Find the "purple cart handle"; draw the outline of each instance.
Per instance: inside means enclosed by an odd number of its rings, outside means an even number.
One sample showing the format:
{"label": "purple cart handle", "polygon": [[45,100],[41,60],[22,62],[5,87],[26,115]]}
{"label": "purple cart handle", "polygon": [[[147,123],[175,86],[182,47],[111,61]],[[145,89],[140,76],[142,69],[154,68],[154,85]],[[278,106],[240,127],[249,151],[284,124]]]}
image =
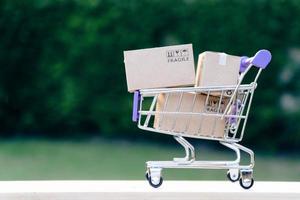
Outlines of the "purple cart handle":
{"label": "purple cart handle", "polygon": [[263,69],[267,67],[267,66],[270,62],[272,57],[271,53],[267,50],[266,50],[262,49],[264,50],[259,50],[254,56],[249,58],[249,57],[244,56],[241,58],[240,71],[240,72],[244,72],[248,67],[251,64],[256,67],[261,68]]}
{"label": "purple cart handle", "polygon": [[137,122],[139,118],[139,112],[138,114],[139,109],[140,97],[141,99],[140,93],[139,91],[135,91],[134,93],[133,104],[132,119],[133,122]]}

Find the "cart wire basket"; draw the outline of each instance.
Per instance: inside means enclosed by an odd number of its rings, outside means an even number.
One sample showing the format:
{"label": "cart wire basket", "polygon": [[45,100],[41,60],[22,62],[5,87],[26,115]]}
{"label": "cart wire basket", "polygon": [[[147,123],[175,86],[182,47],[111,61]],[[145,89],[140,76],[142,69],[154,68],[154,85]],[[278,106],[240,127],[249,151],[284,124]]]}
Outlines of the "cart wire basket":
{"label": "cart wire basket", "polygon": [[[167,168],[221,169],[227,169],[227,176],[230,181],[234,182],[239,181],[241,187],[247,189],[251,188],[254,182],[253,176],[254,158],[254,154],[252,150],[239,144],[243,137],[254,93],[257,86],[257,81],[263,69],[265,69],[271,60],[271,53],[266,50],[260,50],[252,57],[242,57],[241,59],[239,80],[237,85],[227,86],[199,87],[163,88],[155,89],[145,89],[134,92],[133,111],[132,120],[137,123],[139,128],[148,131],[171,135],[179,144],[183,146],[186,155],[182,158],[175,158],[169,161],[150,161],[146,162],[146,178],[151,186],[157,188],[163,183],[162,173],[162,169]],[[193,145],[188,142],[186,138],[192,138],[217,141],[226,147],[234,151],[236,155],[236,159],[231,161],[210,161],[196,160],[195,149]],[[249,84],[242,84],[244,78],[253,66],[258,68],[254,81]],[[241,165],[241,151],[247,153],[251,159],[249,165]]]}

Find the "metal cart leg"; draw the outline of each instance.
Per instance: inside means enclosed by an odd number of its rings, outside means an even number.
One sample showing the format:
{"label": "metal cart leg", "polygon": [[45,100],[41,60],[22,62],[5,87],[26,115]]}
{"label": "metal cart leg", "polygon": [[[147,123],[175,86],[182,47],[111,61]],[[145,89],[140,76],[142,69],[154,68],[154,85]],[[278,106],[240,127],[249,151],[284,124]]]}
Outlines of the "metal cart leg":
{"label": "metal cart leg", "polygon": [[233,145],[239,149],[246,153],[250,156],[250,163],[249,165],[241,166],[241,168],[252,169],[254,166],[255,165],[254,152],[250,149],[241,145],[236,143],[232,143],[232,145]]}
{"label": "metal cart leg", "polygon": [[185,139],[181,136],[174,136],[174,138],[177,142],[183,146],[185,150],[186,156],[182,158],[174,158],[173,160],[176,162],[191,162],[195,161],[195,150],[193,146]]}
{"label": "metal cart leg", "polygon": [[253,168],[255,164],[254,156],[254,152],[250,149],[239,144],[235,143],[231,144],[235,146],[238,148],[249,155],[250,157],[250,164],[248,165],[240,165],[240,176],[241,174],[240,183],[241,187],[245,188],[243,189],[248,189],[252,187],[254,183],[253,174]]}
{"label": "metal cart leg", "polygon": [[236,159],[232,165],[230,166],[228,166],[227,177],[231,182],[235,182],[239,180],[240,178],[240,171],[239,167],[240,159],[240,149],[234,146],[232,143],[221,142],[219,143],[229,148],[235,152],[236,154]]}

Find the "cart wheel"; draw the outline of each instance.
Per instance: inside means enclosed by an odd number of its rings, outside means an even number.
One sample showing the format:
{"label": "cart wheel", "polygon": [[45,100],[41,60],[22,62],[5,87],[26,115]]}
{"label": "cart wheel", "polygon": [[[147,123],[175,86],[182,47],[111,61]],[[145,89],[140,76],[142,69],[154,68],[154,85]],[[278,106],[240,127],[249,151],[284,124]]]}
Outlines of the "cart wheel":
{"label": "cart wheel", "polygon": [[245,189],[250,189],[252,187],[254,183],[254,179],[253,178],[249,179],[245,179],[241,178],[239,182],[241,187]]}
{"label": "cart wheel", "polygon": [[235,182],[239,180],[240,178],[240,174],[238,169],[229,169],[227,172],[227,177],[231,182]]}
{"label": "cart wheel", "polygon": [[157,188],[161,186],[163,182],[163,178],[161,177],[156,177],[155,179],[150,176],[148,179],[149,184],[150,184],[152,187]]}
{"label": "cart wheel", "polygon": [[145,176],[146,180],[150,181],[149,180],[149,173],[150,172],[146,171]]}

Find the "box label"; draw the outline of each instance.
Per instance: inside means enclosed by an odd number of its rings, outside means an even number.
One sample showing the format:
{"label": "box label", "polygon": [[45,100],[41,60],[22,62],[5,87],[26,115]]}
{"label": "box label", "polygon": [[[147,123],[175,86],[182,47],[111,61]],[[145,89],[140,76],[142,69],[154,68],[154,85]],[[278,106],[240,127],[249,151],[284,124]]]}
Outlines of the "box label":
{"label": "box label", "polygon": [[186,48],[181,48],[183,49],[168,50],[166,51],[167,61],[169,63],[177,62],[181,62],[188,61],[189,59],[189,50]]}
{"label": "box label", "polygon": [[208,103],[206,107],[206,112],[219,113],[223,113],[225,109],[224,110],[225,106],[225,101],[223,100],[221,100],[221,104],[218,99],[211,99],[211,97],[208,101]]}

